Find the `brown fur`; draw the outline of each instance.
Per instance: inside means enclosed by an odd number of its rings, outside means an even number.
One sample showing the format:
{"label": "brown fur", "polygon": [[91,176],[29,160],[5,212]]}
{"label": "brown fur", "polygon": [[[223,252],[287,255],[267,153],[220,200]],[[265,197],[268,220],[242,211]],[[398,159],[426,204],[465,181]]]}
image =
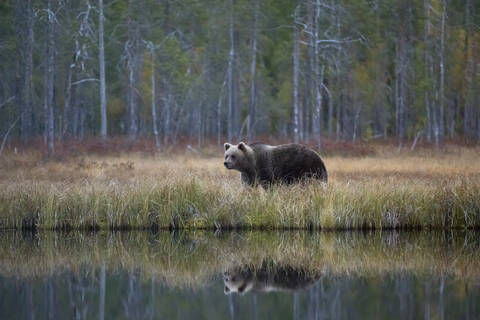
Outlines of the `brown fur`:
{"label": "brown fur", "polygon": [[306,269],[293,267],[288,265],[280,265],[270,266],[264,262],[260,268],[254,270],[247,266],[239,266],[231,268],[224,272],[223,276],[224,284],[224,294],[238,293],[243,294],[250,292],[270,292],[274,291],[287,292],[295,292],[305,290],[316,282],[321,276],[321,272],[315,272]]}
{"label": "brown fur", "polygon": [[272,146],[259,143],[248,145],[241,141],[238,145],[232,145],[225,142],[225,160],[224,164],[227,169],[234,169],[241,172],[241,177],[243,182],[249,185],[253,185],[260,184],[265,187],[275,183],[291,184],[304,179],[312,178],[327,182],[328,178],[326,167],[318,154],[308,147],[298,144],[288,144],[276,146]]}

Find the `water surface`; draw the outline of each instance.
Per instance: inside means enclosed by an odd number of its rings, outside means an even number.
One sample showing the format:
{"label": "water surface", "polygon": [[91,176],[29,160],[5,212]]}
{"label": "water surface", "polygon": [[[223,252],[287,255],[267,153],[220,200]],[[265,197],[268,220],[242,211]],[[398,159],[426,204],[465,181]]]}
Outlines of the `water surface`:
{"label": "water surface", "polygon": [[480,241],[477,233],[399,233],[395,232],[361,233],[342,232],[334,233],[261,232],[239,233],[153,233],[145,232],[113,233],[77,233],[63,234],[50,232],[33,234],[2,232],[0,236],[0,313],[4,319],[274,319],[480,319]]}

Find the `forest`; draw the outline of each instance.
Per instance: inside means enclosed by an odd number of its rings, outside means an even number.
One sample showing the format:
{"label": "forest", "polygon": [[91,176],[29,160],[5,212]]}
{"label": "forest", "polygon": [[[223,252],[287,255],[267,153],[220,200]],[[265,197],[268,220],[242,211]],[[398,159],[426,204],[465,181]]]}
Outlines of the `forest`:
{"label": "forest", "polygon": [[203,0],[27,0],[23,1],[5,0],[0,3],[0,133],[3,147],[9,141],[28,143],[41,140],[53,154],[56,141],[125,136],[129,140],[151,139],[159,150],[166,145],[174,145],[182,138],[190,139],[200,147],[207,143],[273,137],[313,144],[320,149],[324,140],[354,141],[389,138],[401,145],[406,141],[422,140],[440,146],[447,138],[476,142],[480,141],[480,2],[472,0],[296,0]]}
{"label": "forest", "polygon": [[180,319],[480,319],[480,0],[0,0],[0,315],[7,319]]}

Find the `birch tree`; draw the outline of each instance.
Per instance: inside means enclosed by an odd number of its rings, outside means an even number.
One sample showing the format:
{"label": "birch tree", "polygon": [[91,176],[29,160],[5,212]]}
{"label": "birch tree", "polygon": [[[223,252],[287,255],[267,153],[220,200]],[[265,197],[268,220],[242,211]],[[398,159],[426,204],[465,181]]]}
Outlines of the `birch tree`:
{"label": "birch tree", "polygon": [[[425,84],[427,84],[430,77],[430,27],[431,29],[430,20],[430,0],[424,0],[425,23],[424,24],[424,78]],[[433,129],[432,122],[432,114],[430,104],[430,97],[429,88],[425,85],[423,89],[424,101],[425,110],[426,118],[426,137],[429,142],[431,142]]]}
{"label": "birch tree", "polygon": [[228,96],[228,108],[227,129],[228,141],[231,142],[233,138],[233,133],[235,132],[234,123],[234,115],[235,111],[234,100],[234,79],[233,79],[235,55],[235,46],[234,31],[235,17],[234,12],[235,0],[230,0],[230,13],[229,34],[230,46],[228,60],[227,78]]}
{"label": "birch tree", "polygon": [[298,18],[298,14],[299,6],[296,6],[294,13],[293,36],[293,51],[292,55],[293,61],[293,134],[295,143],[299,143],[299,98],[298,94],[299,80],[299,41]]}
{"label": "birch tree", "polygon": [[104,319],[105,311],[105,306],[106,286],[106,271],[105,262],[101,265],[100,276],[99,297],[99,320],[103,320]]}
{"label": "birch tree", "polygon": [[146,44],[150,50],[151,68],[150,73],[151,71],[151,102],[152,122],[153,132],[155,140],[155,143],[157,151],[160,151],[161,147],[160,139],[157,124],[156,101],[156,88],[155,65],[156,58],[155,51],[155,47],[152,41]]}
{"label": "birch tree", "polygon": [[23,75],[22,102],[23,104],[21,122],[21,130],[24,143],[28,142],[32,134],[33,102],[33,85],[32,81],[33,73],[33,58],[34,36],[34,14],[31,0],[24,0],[24,23],[25,31],[23,31],[23,68],[24,66]]}
{"label": "birch tree", "polygon": [[321,149],[321,112],[323,100],[322,94],[323,84],[324,70],[325,70],[324,66],[320,66],[320,51],[319,44],[320,46],[319,32],[319,28],[320,12],[321,8],[319,0],[316,0],[315,10],[314,27],[314,55],[315,95],[315,103],[313,120],[312,127],[317,146],[317,148]]}
{"label": "birch tree", "polygon": [[139,5],[133,0],[129,0],[128,3],[127,31],[128,35],[128,39],[125,44],[125,54],[127,63],[128,77],[128,88],[127,92],[128,100],[128,136],[129,140],[135,140],[138,133],[138,91],[136,86],[138,84],[141,61],[140,50],[140,35],[139,24],[135,15],[136,11],[135,6]]}
{"label": "birch tree", "polygon": [[472,4],[471,0],[465,0],[465,37],[464,44],[465,42],[464,55],[464,79],[465,85],[464,92],[465,90],[464,99],[464,126],[463,130],[465,136],[469,137],[473,137],[474,132],[473,131],[474,124],[473,117],[474,119],[473,105],[471,102],[471,79],[472,81],[471,73],[472,69],[471,64],[469,53],[471,45],[472,33],[472,21],[471,23],[472,15]]}
{"label": "birch tree", "polygon": [[164,145],[167,145],[171,132],[171,127],[170,123],[171,117],[171,107],[168,83],[167,82],[166,78],[164,76],[163,81],[163,89],[164,93],[162,98],[164,106],[163,111],[163,125],[164,141]]}
{"label": "birch tree", "polygon": [[99,44],[99,59],[100,81],[100,102],[101,124],[101,130],[100,128],[101,135],[101,139],[105,142],[107,135],[107,121],[106,98],[106,91],[105,68],[104,29],[104,21],[103,0],[98,0],[99,18],[98,34]]}
{"label": "birch tree", "polygon": [[[423,134],[428,142],[441,144],[447,136],[480,139],[480,117],[478,5],[476,1],[421,0],[359,1],[307,0],[282,4],[257,0],[230,0],[224,3],[193,1],[188,2],[165,0],[143,1],[65,0],[21,1],[7,0],[0,11],[0,53],[2,78],[0,82],[0,132],[6,132],[19,116],[18,124],[8,134],[8,141],[28,143],[43,135],[46,147],[56,148],[54,138],[66,139],[89,137],[104,140],[109,135],[124,135],[132,139],[143,136],[155,136],[154,145],[173,143],[180,137],[205,143],[210,137],[220,142],[224,133],[231,140],[239,138],[245,128],[249,141],[259,134],[298,141],[311,141],[320,146],[325,138],[338,139],[396,137],[400,145]],[[151,52],[142,39],[158,44],[173,31],[176,35],[164,50]],[[156,96],[150,107],[149,96]]]}
{"label": "birch tree", "polygon": [[251,59],[250,76],[250,104],[248,120],[247,125],[247,136],[249,141],[252,141],[255,135],[256,109],[256,72],[257,50],[257,26],[258,22],[259,0],[255,0],[254,11],[253,23],[252,38]]}
{"label": "birch tree", "polygon": [[48,120],[45,123],[49,125],[45,129],[47,133],[48,149],[49,155],[54,155],[54,140],[55,136],[54,125],[54,97],[55,75],[55,56],[56,52],[55,39],[55,31],[56,17],[54,11],[54,5],[57,0],[48,0],[47,5],[48,22],[47,27],[47,44],[46,67],[46,99],[45,97],[47,115],[45,115]]}
{"label": "birch tree", "polygon": [[445,134],[445,118],[444,114],[445,102],[445,49],[445,33],[447,14],[446,12],[447,8],[447,0],[442,0],[442,8],[440,34],[440,53],[439,61],[440,77],[439,108],[439,135],[442,140]]}

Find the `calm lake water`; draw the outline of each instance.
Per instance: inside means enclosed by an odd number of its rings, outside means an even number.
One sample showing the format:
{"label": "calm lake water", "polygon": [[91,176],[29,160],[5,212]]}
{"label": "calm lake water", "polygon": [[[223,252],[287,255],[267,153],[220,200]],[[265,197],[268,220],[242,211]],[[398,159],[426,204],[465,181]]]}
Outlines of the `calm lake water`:
{"label": "calm lake water", "polygon": [[64,233],[42,232],[34,235],[2,231],[0,235],[0,314],[2,319],[421,319],[480,319],[480,242],[478,233],[399,233],[395,232],[355,233],[350,232],[306,233],[291,232],[211,233],[130,232],[126,233]]}

